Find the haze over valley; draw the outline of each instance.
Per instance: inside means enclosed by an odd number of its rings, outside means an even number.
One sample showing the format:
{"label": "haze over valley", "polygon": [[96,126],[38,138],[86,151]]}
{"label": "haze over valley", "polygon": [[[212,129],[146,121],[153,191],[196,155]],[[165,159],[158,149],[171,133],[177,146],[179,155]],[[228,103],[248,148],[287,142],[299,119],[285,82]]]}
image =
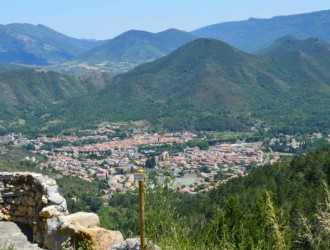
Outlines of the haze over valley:
{"label": "haze over valley", "polygon": [[[147,177],[144,182],[146,195],[146,237],[164,249],[327,249],[329,245],[329,231],[326,223],[329,219],[330,144],[330,9],[306,13],[214,23],[191,30],[180,30],[172,26],[157,32],[135,29],[130,29],[116,36],[103,39],[83,39],[70,37],[42,24],[16,23],[0,24],[0,172],[23,171],[42,173],[56,179],[69,212],[83,211],[97,213],[104,228],[111,230],[119,230],[126,238],[139,236],[136,175],[143,168]],[[16,192],[4,193],[12,186],[0,182],[0,221],[18,217],[23,221],[22,211],[18,211]],[[111,22],[101,26],[104,30],[117,28]],[[90,241],[86,241],[79,249],[90,249]],[[47,214],[47,223],[55,218]],[[63,9],[63,21],[68,7]],[[0,181],[6,179],[1,172]]]}

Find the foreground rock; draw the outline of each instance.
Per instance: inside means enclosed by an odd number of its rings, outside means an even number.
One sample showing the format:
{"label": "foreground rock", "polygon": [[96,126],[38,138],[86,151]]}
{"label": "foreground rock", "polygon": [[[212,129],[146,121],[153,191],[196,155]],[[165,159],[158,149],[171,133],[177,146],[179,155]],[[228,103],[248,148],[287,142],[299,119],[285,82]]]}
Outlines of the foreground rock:
{"label": "foreground rock", "polygon": [[56,181],[40,174],[25,172],[21,172],[11,173],[5,172],[0,174],[0,220],[16,222],[22,223],[28,225],[32,230],[32,241],[43,247],[53,250],[62,249],[74,249],[78,246],[87,246],[91,249],[99,250],[108,249],[114,244],[123,242],[123,237],[120,232],[107,230],[99,227],[99,219],[97,214],[80,212],[69,215],[67,208],[66,200],[58,193],[58,189]]}
{"label": "foreground rock", "polygon": [[100,250],[107,249],[114,244],[121,242],[123,242],[123,237],[121,233],[117,231],[112,231],[104,229],[99,227],[99,218],[96,214],[90,213],[79,212],[66,216],[57,216],[47,219],[45,236],[44,237],[44,245],[51,249],[58,249],[57,246],[59,245],[63,248],[67,249],[73,246],[87,246],[91,249]]}
{"label": "foreground rock", "polygon": [[[108,250],[140,250],[140,238],[130,238],[128,239],[127,239],[123,242],[114,245]],[[153,243],[148,243],[147,248],[147,250],[158,250],[162,249],[158,246],[156,245],[151,244]]]}
{"label": "foreground rock", "polygon": [[32,239],[32,231],[29,227],[28,225],[17,224],[13,222],[8,222],[0,221],[0,248],[3,247],[8,247],[13,246],[15,250],[16,249],[23,250],[39,250],[43,249],[37,246],[39,245],[31,243]]}

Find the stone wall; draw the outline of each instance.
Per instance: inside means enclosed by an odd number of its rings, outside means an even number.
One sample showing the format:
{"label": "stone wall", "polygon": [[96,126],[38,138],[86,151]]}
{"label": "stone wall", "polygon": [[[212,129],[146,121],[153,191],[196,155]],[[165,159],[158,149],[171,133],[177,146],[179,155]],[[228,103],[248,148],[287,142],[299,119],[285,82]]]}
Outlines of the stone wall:
{"label": "stone wall", "polygon": [[26,172],[16,172],[14,173],[4,172],[0,174],[0,220],[10,221],[23,223],[29,225],[33,231],[33,240],[41,246],[50,249],[74,249],[81,244],[87,244],[93,249],[101,250],[108,249],[114,244],[119,243],[123,241],[123,237],[120,232],[107,230],[99,227],[99,219],[97,215],[92,213],[85,213],[81,212],[69,215],[67,208],[66,201],[58,192],[58,187],[55,180],[41,174]]}

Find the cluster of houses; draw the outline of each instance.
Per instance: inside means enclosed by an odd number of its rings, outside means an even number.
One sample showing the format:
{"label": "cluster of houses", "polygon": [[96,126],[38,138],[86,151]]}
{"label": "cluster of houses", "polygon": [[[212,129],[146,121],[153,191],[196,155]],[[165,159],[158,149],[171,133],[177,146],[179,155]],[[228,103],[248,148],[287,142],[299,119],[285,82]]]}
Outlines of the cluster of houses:
{"label": "cluster of houses", "polygon": [[262,165],[266,159],[265,155],[260,146],[231,144],[221,144],[209,148],[208,150],[202,150],[197,147],[187,149],[181,154],[177,156],[169,157],[168,161],[162,159],[165,157],[160,157],[161,161],[158,161],[158,167],[161,169],[169,166],[174,173],[175,177],[177,177],[173,186],[184,192],[192,193],[208,191],[233,178],[247,174],[247,166],[254,167]]}
{"label": "cluster of houses", "polygon": [[[101,181],[107,181],[110,192],[126,192],[135,188],[134,181],[134,173],[136,173],[139,166],[144,166],[150,152],[138,152],[138,146],[147,144],[157,145],[161,143],[173,143],[178,138],[168,137],[164,137],[148,135],[148,139],[140,137],[137,137],[116,141],[103,142],[79,147],[71,146],[67,146],[50,150],[51,151],[43,150],[39,152],[47,157],[48,161],[38,165],[42,168],[48,168],[59,172],[65,175],[76,176],[86,180],[92,180],[95,178]],[[202,150],[197,147],[187,149],[175,155],[171,155],[166,151],[156,157],[156,165],[154,171],[158,172],[161,180],[163,170],[167,170],[171,171],[174,177],[173,186],[185,192],[193,193],[197,192],[196,187],[198,187],[198,192],[207,191],[232,178],[247,174],[246,166],[258,166],[263,164],[266,158],[264,153],[259,146],[248,145],[222,144],[211,147],[207,150]],[[194,181],[188,185],[183,184],[178,186],[178,181],[190,178],[195,175]]]}
{"label": "cluster of houses", "polygon": [[[184,143],[195,138],[194,134],[189,132],[170,134],[151,134],[133,129],[128,137],[122,138],[112,136],[123,124],[102,123],[98,128],[82,131],[81,136],[41,137],[31,140],[21,136],[16,139],[12,136],[1,139],[9,140],[18,145],[33,145],[33,149],[36,154],[43,155],[46,161],[38,163],[38,167],[52,170],[63,175],[74,176],[90,181],[95,179],[106,182],[108,189],[104,192],[127,192],[136,188],[134,184],[134,175],[140,167],[145,165],[146,161],[150,155],[148,151],[139,151],[138,147],[144,145],[160,146],[165,144]],[[270,160],[263,151],[261,146],[250,144],[219,144],[202,151],[199,147],[187,148],[182,152],[172,155],[166,151],[155,157],[156,165],[152,171],[157,177],[157,182],[164,183],[167,178],[165,172],[171,172],[170,186],[181,191],[192,193],[208,191],[233,178],[247,174],[249,168],[259,166]],[[52,145],[52,147],[45,147],[45,145]]]}

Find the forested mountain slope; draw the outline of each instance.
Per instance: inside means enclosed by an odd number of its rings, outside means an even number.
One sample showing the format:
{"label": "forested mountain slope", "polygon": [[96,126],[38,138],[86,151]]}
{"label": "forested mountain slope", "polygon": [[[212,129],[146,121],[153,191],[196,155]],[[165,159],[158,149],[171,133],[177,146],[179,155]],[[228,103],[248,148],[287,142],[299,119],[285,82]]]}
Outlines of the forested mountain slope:
{"label": "forested mountain slope", "polygon": [[[169,55],[150,63],[142,65],[122,75],[112,78],[100,95],[88,98],[84,112],[117,120],[135,120],[146,119],[161,127],[173,130],[187,129],[208,130],[243,130],[249,127],[254,119],[260,119],[274,125],[283,132],[299,131],[299,125],[302,130],[316,131],[329,128],[329,111],[330,85],[328,80],[330,76],[330,63],[329,50],[320,51],[307,54],[299,50],[273,57],[258,56],[245,53],[234,48],[225,43],[212,39],[198,39],[180,48]],[[72,101],[72,107],[81,108],[79,102]]]}
{"label": "forested mountain slope", "polygon": [[224,41],[241,50],[253,53],[265,48],[269,46],[274,40],[287,35],[291,35],[300,39],[306,39],[312,37],[320,38],[330,43],[330,36],[328,28],[330,24],[330,10],[324,10],[324,11],[284,16],[277,16],[269,19],[265,18],[252,18],[242,21],[226,22],[207,26],[193,31],[192,34],[201,37],[215,38]]}
{"label": "forested mountain slope", "polygon": [[329,130],[330,118],[329,102],[330,98],[330,53],[329,49],[304,52],[298,49],[274,56],[252,55],[238,50],[223,42],[213,39],[198,39],[181,47],[170,54],[155,61],[141,65],[126,73],[114,77],[104,74],[95,75],[79,78],[38,69],[5,72],[0,75],[2,90],[2,104],[15,108],[19,102],[26,105],[24,109],[39,111],[29,113],[28,118],[38,119],[44,115],[40,106],[45,102],[56,101],[57,105],[47,105],[46,114],[50,114],[55,119],[64,121],[63,126],[71,127],[74,122],[76,127],[102,120],[128,121],[137,120],[148,120],[154,128],[173,131],[182,130],[225,130],[240,131],[249,130],[257,122],[265,123],[273,132],[286,134],[301,133],[325,132]]}

